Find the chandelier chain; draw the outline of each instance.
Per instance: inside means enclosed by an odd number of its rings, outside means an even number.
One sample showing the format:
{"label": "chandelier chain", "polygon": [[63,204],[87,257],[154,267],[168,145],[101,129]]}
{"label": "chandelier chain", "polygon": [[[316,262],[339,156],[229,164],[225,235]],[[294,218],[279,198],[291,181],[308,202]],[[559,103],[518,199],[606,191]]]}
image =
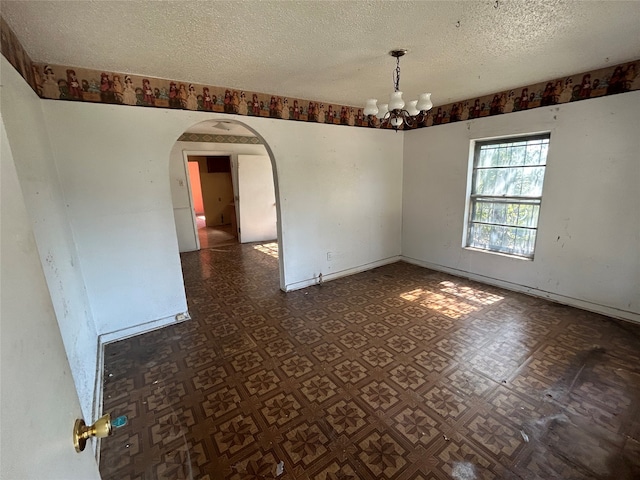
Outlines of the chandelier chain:
{"label": "chandelier chain", "polygon": [[394,72],[393,77],[395,92],[399,92],[400,76],[400,57],[396,57],[397,66]]}

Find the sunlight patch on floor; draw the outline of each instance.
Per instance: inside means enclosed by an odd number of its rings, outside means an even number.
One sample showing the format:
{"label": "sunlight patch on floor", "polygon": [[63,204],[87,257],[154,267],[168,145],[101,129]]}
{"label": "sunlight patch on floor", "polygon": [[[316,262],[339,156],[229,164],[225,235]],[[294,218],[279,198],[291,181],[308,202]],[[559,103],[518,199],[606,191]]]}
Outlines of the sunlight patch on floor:
{"label": "sunlight patch on floor", "polygon": [[253,248],[272,257],[277,259],[278,257],[278,246],[277,242],[273,242],[269,243],[256,245]]}
{"label": "sunlight patch on floor", "polygon": [[465,286],[459,286],[455,283],[450,281],[444,281],[439,284],[443,286],[441,290],[444,292],[452,294],[485,306],[491,305],[499,301],[504,299],[504,297],[495,294]]}
{"label": "sunlight patch on floor", "polygon": [[455,283],[450,281],[445,281],[438,284],[443,287],[438,291],[432,291],[420,288],[407,292],[401,294],[400,297],[409,301],[416,302],[425,307],[438,312],[450,318],[457,319],[463,316],[478,310],[482,306],[490,305],[503,299],[503,297],[466,286],[459,286]]}

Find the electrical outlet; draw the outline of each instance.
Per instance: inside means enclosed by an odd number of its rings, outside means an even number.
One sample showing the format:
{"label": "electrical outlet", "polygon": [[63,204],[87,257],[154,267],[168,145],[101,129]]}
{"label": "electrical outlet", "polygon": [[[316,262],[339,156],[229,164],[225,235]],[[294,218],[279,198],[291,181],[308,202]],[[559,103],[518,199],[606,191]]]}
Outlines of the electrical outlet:
{"label": "electrical outlet", "polygon": [[327,261],[332,261],[332,256],[333,256],[332,252],[327,252]]}

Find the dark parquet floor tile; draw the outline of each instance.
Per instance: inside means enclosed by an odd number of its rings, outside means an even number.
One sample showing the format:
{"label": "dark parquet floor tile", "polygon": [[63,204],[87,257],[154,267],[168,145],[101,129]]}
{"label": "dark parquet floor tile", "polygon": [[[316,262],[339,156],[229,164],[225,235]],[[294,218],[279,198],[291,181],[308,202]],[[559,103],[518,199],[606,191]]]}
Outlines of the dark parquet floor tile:
{"label": "dark parquet floor tile", "polygon": [[287,480],[372,479],[639,479],[640,470],[640,326],[406,264],[398,263],[287,294],[279,290],[276,246],[231,244],[181,255],[191,320],[105,346],[104,412],[128,416],[128,423],[102,442],[100,470],[104,479],[274,479]]}

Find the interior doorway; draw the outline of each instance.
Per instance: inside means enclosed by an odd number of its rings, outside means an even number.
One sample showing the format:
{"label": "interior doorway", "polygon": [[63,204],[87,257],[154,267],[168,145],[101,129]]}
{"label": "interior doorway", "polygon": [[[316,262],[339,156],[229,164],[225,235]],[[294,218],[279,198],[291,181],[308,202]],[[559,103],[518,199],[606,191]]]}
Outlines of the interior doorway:
{"label": "interior doorway", "polygon": [[187,161],[189,177],[189,184],[193,201],[193,208],[196,220],[196,225],[200,248],[209,248],[238,243],[238,230],[235,205],[234,201],[235,195],[233,184],[231,162],[231,155],[187,155]]}

